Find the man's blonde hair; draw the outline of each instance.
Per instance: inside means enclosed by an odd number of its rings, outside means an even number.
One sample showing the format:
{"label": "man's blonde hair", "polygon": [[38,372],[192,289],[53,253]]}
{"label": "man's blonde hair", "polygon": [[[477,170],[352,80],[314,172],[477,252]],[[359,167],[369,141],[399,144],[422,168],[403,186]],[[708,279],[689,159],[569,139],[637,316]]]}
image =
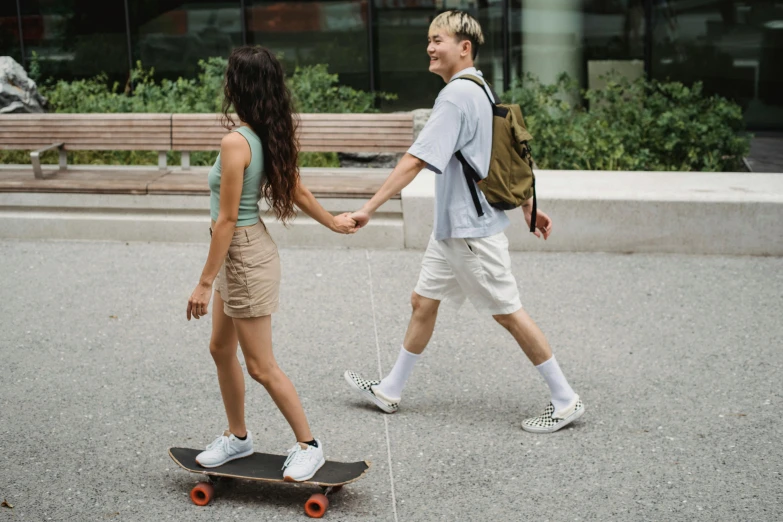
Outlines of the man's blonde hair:
{"label": "man's blonde hair", "polygon": [[472,57],[475,61],[480,45],[484,44],[484,36],[480,25],[476,19],[466,12],[459,10],[449,10],[438,15],[431,23],[429,30],[430,32],[443,29],[455,37],[459,41],[470,40],[472,49]]}

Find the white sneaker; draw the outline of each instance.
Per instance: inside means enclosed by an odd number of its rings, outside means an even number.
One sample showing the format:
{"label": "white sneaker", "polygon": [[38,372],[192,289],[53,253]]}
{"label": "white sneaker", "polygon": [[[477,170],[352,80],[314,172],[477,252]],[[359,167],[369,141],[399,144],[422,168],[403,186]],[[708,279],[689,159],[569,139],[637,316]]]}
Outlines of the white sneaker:
{"label": "white sneaker", "polygon": [[360,393],[363,398],[376,406],[386,413],[394,413],[398,410],[400,399],[395,399],[386,397],[376,388],[381,382],[377,380],[367,380],[361,377],[353,371],[346,371],[343,376],[350,386]]}
{"label": "white sneaker", "polygon": [[552,433],[570,424],[580,418],[585,413],[585,407],[578,394],[569,406],[560,411],[556,412],[551,402],[542,415],[526,419],[522,423],[523,430],[535,433]]}
{"label": "white sneaker", "polygon": [[311,479],[315,474],[325,463],[322,446],[320,441],[316,439],[317,447],[308,445],[306,449],[302,449],[301,445],[297,442],[295,446],[288,450],[288,457],[285,462],[282,469],[284,470],[283,477],[286,482],[299,482]]}
{"label": "white sneaker", "polygon": [[246,440],[240,440],[233,434],[227,431],[207,446],[206,450],[197,455],[195,460],[201,466],[207,468],[214,468],[233,460],[248,456],[253,453],[253,444],[252,435],[248,430]]}

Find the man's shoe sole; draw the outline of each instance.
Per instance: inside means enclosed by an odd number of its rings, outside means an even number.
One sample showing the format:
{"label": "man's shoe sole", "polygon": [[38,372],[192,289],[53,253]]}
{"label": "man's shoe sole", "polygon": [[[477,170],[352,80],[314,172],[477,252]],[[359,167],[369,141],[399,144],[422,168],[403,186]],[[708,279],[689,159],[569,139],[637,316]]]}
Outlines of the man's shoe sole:
{"label": "man's shoe sole", "polygon": [[554,427],[548,428],[534,428],[526,427],[523,423],[522,429],[528,432],[533,433],[553,433],[571,424],[577,420],[583,415],[585,411],[584,404],[580,409],[575,411],[561,423]]}
{"label": "man's shoe sole", "polygon": [[391,414],[395,413],[397,409],[391,407],[379,399],[374,394],[359,387],[348,375],[348,370],[344,374],[344,378],[349,385],[355,390],[367,401],[371,403],[383,411],[384,413]]}

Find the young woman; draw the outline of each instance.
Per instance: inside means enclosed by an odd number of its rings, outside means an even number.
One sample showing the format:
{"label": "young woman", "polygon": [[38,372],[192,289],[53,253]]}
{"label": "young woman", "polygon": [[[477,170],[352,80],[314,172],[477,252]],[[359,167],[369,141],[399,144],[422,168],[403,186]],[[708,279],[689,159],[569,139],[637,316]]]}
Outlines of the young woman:
{"label": "young woman", "polygon": [[323,225],[338,233],[354,233],[356,223],[345,214],[336,217],[324,210],[300,180],[297,167],[298,145],[296,134],[296,120],[280,63],[267,49],[245,46],[236,49],[230,54],[225,80],[223,111],[227,128],[235,126],[229,111],[234,109],[240,125],[222,139],[220,153],[208,176],[211,193],[211,242],[208,256],[199,282],[188,301],[187,312],[188,320],[206,315],[214,283],[213,324],[210,351],[216,365],[220,389],[228,420],[228,430],[214,440],[196,459],[201,466],[212,468],[253,453],[253,439],[245,424],[243,372],[237,357],[237,343],[241,346],[249,375],[264,386],[292,428],[297,442],[290,450],[283,469],[286,481],[308,481],[325,462],[322,444],[314,438],[294,386],[275,361],[272,348],[271,314],[277,310],[280,278],[280,265],[277,248],[258,213],[258,202],[263,196],[278,219],[285,223],[295,215],[294,205]]}

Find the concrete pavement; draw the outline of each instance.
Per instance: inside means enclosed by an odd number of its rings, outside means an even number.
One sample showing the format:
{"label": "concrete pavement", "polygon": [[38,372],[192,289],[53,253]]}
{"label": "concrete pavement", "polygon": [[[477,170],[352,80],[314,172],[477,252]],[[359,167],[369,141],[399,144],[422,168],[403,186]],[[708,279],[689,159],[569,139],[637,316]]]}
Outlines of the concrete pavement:
{"label": "concrete pavement", "polygon": [[[282,249],[283,274],[281,311],[273,318],[277,360],[297,386],[312,425],[331,459],[373,461],[369,475],[334,497],[326,519],[406,521],[431,520],[775,520],[783,516],[783,437],[779,428],[783,358],[783,259],[770,257],[532,253],[511,253],[525,307],[546,333],[565,372],[588,406],[586,414],[574,427],[552,435],[531,435],[520,430],[521,419],[540,412],[547,400],[544,383],[509,336],[489,318],[477,316],[468,303],[459,311],[443,310],[431,345],[414,371],[397,415],[384,416],[361,403],[341,379],[347,367],[373,377],[389,370],[397,354],[409,313],[408,299],[417,277],[421,252],[329,249]],[[0,496],[15,508],[0,508],[0,520],[301,520],[309,488],[239,482],[220,491],[208,508],[195,507],[186,496],[197,477],[179,469],[165,454],[170,445],[204,446],[226,427],[209,347],[210,318],[187,323],[184,307],[207,254],[204,244],[0,241]],[[259,450],[282,452],[294,442],[289,428],[262,387],[247,379],[247,417]]]}

